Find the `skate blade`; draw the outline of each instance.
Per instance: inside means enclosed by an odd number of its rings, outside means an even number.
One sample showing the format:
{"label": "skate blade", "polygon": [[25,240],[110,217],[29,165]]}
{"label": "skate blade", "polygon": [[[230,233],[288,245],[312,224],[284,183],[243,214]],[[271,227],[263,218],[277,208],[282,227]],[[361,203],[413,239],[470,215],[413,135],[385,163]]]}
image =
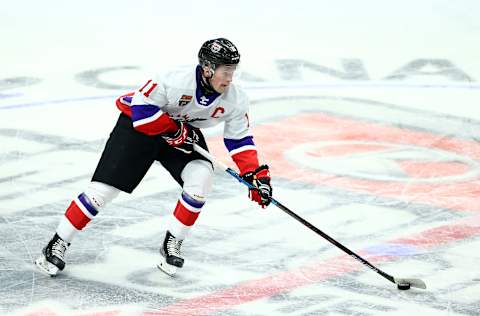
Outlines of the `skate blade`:
{"label": "skate blade", "polygon": [[162,257],[157,265],[158,268],[165,273],[170,276],[174,276],[175,275],[177,271],[177,267],[172,265],[168,264],[164,258]]}
{"label": "skate blade", "polygon": [[56,266],[49,262],[48,262],[44,256],[42,256],[35,261],[35,265],[37,266],[38,270],[44,274],[54,277],[56,276],[59,270]]}

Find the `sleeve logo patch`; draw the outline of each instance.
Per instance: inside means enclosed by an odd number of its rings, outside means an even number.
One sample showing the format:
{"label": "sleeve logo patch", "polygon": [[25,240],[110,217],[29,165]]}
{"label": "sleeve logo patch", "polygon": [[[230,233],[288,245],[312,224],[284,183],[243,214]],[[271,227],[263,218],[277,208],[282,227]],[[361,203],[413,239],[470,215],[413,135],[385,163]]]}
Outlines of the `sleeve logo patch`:
{"label": "sleeve logo patch", "polygon": [[182,95],[178,102],[178,106],[181,107],[185,106],[189,103],[190,103],[193,98],[193,96],[187,95]]}

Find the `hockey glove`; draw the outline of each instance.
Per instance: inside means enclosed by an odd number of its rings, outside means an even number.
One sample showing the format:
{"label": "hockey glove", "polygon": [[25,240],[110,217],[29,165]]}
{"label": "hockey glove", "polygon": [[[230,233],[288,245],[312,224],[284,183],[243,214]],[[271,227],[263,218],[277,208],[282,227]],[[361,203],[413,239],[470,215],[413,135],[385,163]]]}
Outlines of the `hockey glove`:
{"label": "hockey glove", "polygon": [[258,167],[255,171],[248,172],[242,175],[242,178],[249,183],[254,187],[249,189],[249,198],[253,201],[258,203],[263,209],[270,204],[272,193],[272,188],[270,184],[270,179],[269,168],[266,164]]}
{"label": "hockey glove", "polygon": [[176,149],[184,152],[188,154],[193,153],[193,145],[198,142],[199,138],[197,133],[194,128],[185,123],[180,121],[176,121],[178,128],[176,132],[171,134],[163,134],[162,137],[168,144]]}

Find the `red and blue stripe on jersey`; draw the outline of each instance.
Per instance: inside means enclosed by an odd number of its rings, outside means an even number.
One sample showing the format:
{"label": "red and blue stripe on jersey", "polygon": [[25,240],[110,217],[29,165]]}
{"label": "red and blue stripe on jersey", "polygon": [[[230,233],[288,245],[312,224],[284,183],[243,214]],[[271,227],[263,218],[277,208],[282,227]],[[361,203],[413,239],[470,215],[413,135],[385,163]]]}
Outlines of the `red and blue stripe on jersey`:
{"label": "red and blue stripe on jersey", "polygon": [[131,105],[132,100],[134,93],[130,93],[117,99],[116,104],[120,111],[127,115],[132,119],[133,127],[138,131],[148,135],[156,135],[164,133],[174,133],[178,128],[174,120],[169,117],[166,113],[162,112],[158,106],[146,104]]}
{"label": "red and blue stripe on jersey", "polygon": [[240,170],[240,174],[244,174],[247,172],[255,170],[259,165],[258,159],[257,152],[252,136],[248,136],[241,139],[230,139],[224,138],[224,143],[230,154],[233,160],[236,164]]}

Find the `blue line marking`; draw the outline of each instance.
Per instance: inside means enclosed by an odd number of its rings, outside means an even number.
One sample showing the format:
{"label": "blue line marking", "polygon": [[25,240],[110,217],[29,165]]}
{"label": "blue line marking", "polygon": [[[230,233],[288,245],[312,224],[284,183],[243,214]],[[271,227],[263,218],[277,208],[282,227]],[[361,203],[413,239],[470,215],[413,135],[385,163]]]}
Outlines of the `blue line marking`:
{"label": "blue line marking", "polygon": [[[342,88],[375,88],[414,89],[448,89],[471,90],[480,90],[480,84],[476,82],[472,83],[456,83],[451,84],[447,83],[443,84],[414,84],[379,82],[374,83],[364,82],[347,82],[345,83],[314,83],[310,84],[306,83],[277,84],[255,85],[243,85],[246,90],[291,89],[319,89]],[[114,95],[96,96],[50,100],[19,104],[13,104],[2,106],[0,106],[0,110],[7,110],[32,107],[44,106],[53,104],[70,103],[94,100],[114,98],[116,99],[121,93]],[[4,95],[5,96],[9,97],[13,95]]]}
{"label": "blue line marking", "polygon": [[384,88],[403,89],[449,89],[472,90],[480,90],[480,84],[476,82],[465,83],[425,84],[414,84],[387,82],[346,82],[344,83],[301,83],[279,84],[264,84],[250,85],[242,84],[243,87],[248,90],[289,89],[294,88],[303,89],[307,88],[309,89],[352,88],[379,88],[386,89]]}
{"label": "blue line marking", "polygon": [[389,256],[407,256],[417,254],[418,252],[417,248],[411,245],[395,244],[385,243],[387,244],[381,244],[369,247],[363,250],[367,252],[372,255]]}
{"label": "blue line marking", "polygon": [[9,98],[22,96],[24,94],[18,93],[12,93],[8,94],[0,93],[0,99],[4,99]]}
{"label": "blue line marking", "polygon": [[113,99],[118,97],[118,95],[109,95],[105,96],[93,96],[87,97],[73,98],[53,100],[48,100],[36,102],[27,103],[19,104],[13,104],[4,106],[0,106],[0,110],[4,110],[24,108],[44,106],[54,104],[69,103],[86,101],[90,100],[109,99]]}

